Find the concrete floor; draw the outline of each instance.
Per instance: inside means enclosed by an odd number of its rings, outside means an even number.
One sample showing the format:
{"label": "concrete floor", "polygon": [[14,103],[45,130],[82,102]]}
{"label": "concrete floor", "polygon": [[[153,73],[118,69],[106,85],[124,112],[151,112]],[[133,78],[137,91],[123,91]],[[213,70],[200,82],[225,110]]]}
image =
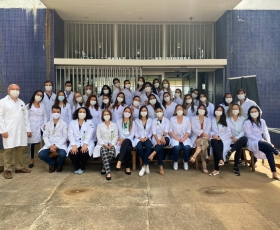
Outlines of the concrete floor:
{"label": "concrete floor", "polygon": [[[267,164],[263,165],[258,161],[256,172],[251,172],[250,167],[240,166],[241,176],[236,178],[231,172],[233,165],[228,163],[220,170],[221,174],[215,177],[210,177],[196,170],[190,165],[190,171],[183,171],[181,163],[179,171],[174,171],[171,164],[165,165],[165,175],[161,176],[157,173],[158,165],[150,164],[151,174],[143,177],[138,177],[138,170],[127,176],[123,170],[118,172],[112,171],[112,181],[106,181],[104,176],[100,175],[101,164],[89,164],[84,175],[74,175],[72,165],[67,163],[62,172],[49,174],[45,168],[45,164],[36,157],[35,166],[30,174],[14,174],[11,180],[4,179],[3,172],[0,178],[0,229],[119,229],[216,229],[259,229],[263,230],[280,229],[280,182],[272,180],[270,171]],[[28,155],[24,154],[24,164],[28,165]],[[209,163],[209,169],[213,169],[213,163]],[[280,158],[276,157],[278,163],[280,163]]]}

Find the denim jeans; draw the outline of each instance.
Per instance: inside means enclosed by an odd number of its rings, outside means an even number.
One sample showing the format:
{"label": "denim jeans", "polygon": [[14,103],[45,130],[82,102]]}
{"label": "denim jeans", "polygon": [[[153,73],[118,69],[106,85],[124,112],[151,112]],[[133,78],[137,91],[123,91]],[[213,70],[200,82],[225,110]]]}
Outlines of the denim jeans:
{"label": "denim jeans", "polygon": [[[151,153],[151,149],[152,145],[151,141],[149,139],[144,142],[140,141],[137,143],[136,148],[137,153],[141,158],[143,162],[143,165],[148,165],[148,158]],[[142,148],[145,147],[145,150]]]}
{"label": "denim jeans", "polygon": [[184,162],[188,162],[190,154],[191,149],[189,145],[185,145],[181,142],[179,142],[179,145],[175,146],[173,146],[173,158],[174,162],[178,162],[180,151],[182,148],[183,152],[183,156]]}
{"label": "denim jeans", "polygon": [[[38,154],[38,157],[49,165],[52,166],[54,166],[56,162],[56,159],[52,157],[49,157],[50,151],[49,149],[43,149],[45,150],[41,150]],[[66,157],[66,151],[62,149],[57,149],[58,157],[58,164],[59,166],[63,165],[64,162]]]}

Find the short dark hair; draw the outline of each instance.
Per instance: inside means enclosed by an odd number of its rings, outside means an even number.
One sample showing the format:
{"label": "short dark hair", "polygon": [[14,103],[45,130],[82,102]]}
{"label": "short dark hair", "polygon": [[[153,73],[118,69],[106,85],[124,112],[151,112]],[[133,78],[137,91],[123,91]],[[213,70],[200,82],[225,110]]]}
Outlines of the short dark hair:
{"label": "short dark hair", "polygon": [[140,107],[139,112],[139,119],[141,120],[142,119],[141,110],[144,108],[146,108],[147,112],[146,119],[148,119],[148,108],[144,105]]}
{"label": "short dark hair", "polygon": [[92,119],[93,118],[88,108],[84,107],[79,107],[81,108],[76,109],[72,116],[73,120],[77,120],[78,118],[78,114],[81,109],[83,109],[87,112],[86,113],[85,121],[89,119]]}
{"label": "short dark hair", "polygon": [[65,87],[66,85],[67,84],[71,84],[72,86],[72,81],[65,81]]}
{"label": "short dark hair", "polygon": [[208,111],[205,105],[204,104],[200,104],[197,108],[196,116],[197,115],[199,115],[198,111],[200,107],[203,107],[205,111],[205,112],[204,116],[207,117],[208,117]]}
{"label": "short dark hair", "polygon": [[[226,102],[226,97],[227,95],[231,95],[232,99],[233,97],[231,93],[226,93],[223,98],[223,104],[227,106],[231,105]],[[233,104],[233,101],[232,102]]]}
{"label": "short dark hair", "polygon": [[240,92],[244,92],[245,95],[246,93],[247,92],[243,89],[241,88],[237,90],[236,92],[237,96]]}
{"label": "short dark hair", "polygon": [[113,81],[113,85],[115,81],[118,80],[120,82],[119,78],[114,78]]}
{"label": "short dark hair", "polygon": [[52,87],[53,85],[52,81],[48,80],[47,79],[44,83],[44,85],[47,83],[51,83]]}
{"label": "short dark hair", "polygon": [[110,114],[110,121],[112,121],[112,114],[110,110],[106,109],[105,108],[102,112],[101,119],[104,123],[105,119],[104,118],[104,113],[107,112]]}
{"label": "short dark hair", "polygon": [[124,79],[124,86],[126,82],[129,82],[130,84],[130,80],[126,79],[125,81]]}
{"label": "short dark hair", "polygon": [[53,105],[52,108],[52,112],[54,108],[55,109],[59,109],[61,113],[61,108],[58,106],[57,105]]}

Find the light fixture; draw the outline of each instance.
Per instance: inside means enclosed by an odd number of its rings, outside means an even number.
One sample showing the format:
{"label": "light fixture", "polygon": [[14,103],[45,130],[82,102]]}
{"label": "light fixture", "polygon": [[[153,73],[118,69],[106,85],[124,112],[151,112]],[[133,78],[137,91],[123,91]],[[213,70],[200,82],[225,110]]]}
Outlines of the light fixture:
{"label": "light fixture", "polygon": [[177,45],[177,49],[180,49],[181,47],[181,45],[178,41]]}

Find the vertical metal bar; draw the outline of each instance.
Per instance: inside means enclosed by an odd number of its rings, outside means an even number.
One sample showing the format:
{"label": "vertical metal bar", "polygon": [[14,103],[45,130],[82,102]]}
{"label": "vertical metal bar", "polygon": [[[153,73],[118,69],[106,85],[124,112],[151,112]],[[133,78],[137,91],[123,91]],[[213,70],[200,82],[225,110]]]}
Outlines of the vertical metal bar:
{"label": "vertical metal bar", "polygon": [[189,22],[189,58],[191,55],[191,50],[190,46],[191,47],[190,42],[191,38],[190,40],[191,36],[191,31],[190,27],[191,29],[191,25]]}
{"label": "vertical metal bar", "polygon": [[185,40],[184,44],[185,42],[185,57],[187,57],[187,34],[186,33],[187,29],[187,25],[185,25],[185,37],[184,42]]}
{"label": "vertical metal bar", "polygon": [[101,33],[101,46],[100,53],[101,51],[101,56],[104,60],[103,53],[104,55],[103,50],[104,50],[103,37],[104,31],[103,30],[104,24],[101,24],[101,30],[102,28]]}
{"label": "vertical metal bar", "polygon": [[94,53],[95,59],[97,59],[96,50],[96,42],[97,44],[96,39],[96,24],[93,24],[93,34],[94,42],[93,40],[94,49]]}
{"label": "vertical metal bar", "polygon": [[[138,37],[137,36],[138,26],[136,23],[136,38],[135,47],[136,53],[135,51],[136,56],[135,54],[135,59],[137,59],[138,53]],[[141,52],[140,50],[139,54]]]}
{"label": "vertical metal bar", "polygon": [[216,81],[215,70],[213,73],[213,78],[212,82],[213,86],[213,103],[215,106],[216,102]]}
{"label": "vertical metal bar", "polygon": [[150,55],[151,59],[153,55],[152,52],[152,35],[153,37],[152,29],[152,25],[148,26],[150,27]]}
{"label": "vertical metal bar", "polygon": [[141,47],[142,42],[141,37],[141,27],[142,27],[140,23],[139,35],[140,33],[140,39],[139,37],[140,45],[140,60],[142,55],[143,55]]}
{"label": "vertical metal bar", "polygon": [[203,45],[204,59],[208,58],[206,56],[205,42],[206,38],[205,35],[206,33],[205,32],[205,28],[206,26],[204,22],[203,30],[204,44]]}
{"label": "vertical metal bar", "polygon": [[196,69],[196,87],[198,90],[199,85],[198,87],[198,69]]}
{"label": "vertical metal bar", "polygon": [[116,24],[114,24],[114,58],[117,59],[119,50],[118,49],[118,25]]}
{"label": "vertical metal bar", "polygon": [[[83,31],[82,36],[83,34],[82,38],[83,36],[82,44],[83,50],[85,53],[85,49],[84,44],[85,43],[84,40],[85,42],[84,37],[84,33],[85,35],[84,30],[84,24],[85,26],[84,22],[82,25]],[[86,55],[87,55],[87,54],[86,53]]]}
{"label": "vertical metal bar", "polygon": [[172,31],[171,26],[171,22],[169,25],[169,38],[170,36],[169,44],[170,48],[169,53],[170,58],[172,56],[172,52],[171,43],[172,43],[171,36],[172,33],[170,32]]}
{"label": "vertical metal bar", "polygon": [[165,24],[161,25],[163,26],[162,31],[162,39],[163,37],[162,46],[162,58],[165,59],[166,59],[167,50],[167,46],[166,42],[167,34],[166,29],[167,25]]}
{"label": "vertical metal bar", "polygon": [[123,51],[122,44],[123,46],[123,41],[122,34],[123,36],[122,31],[122,23],[121,25],[121,58],[123,57],[122,53]]}
{"label": "vertical metal bar", "polygon": [[97,50],[98,54],[98,59],[100,59],[101,58],[100,53],[100,47],[98,46],[100,46],[99,42],[100,44],[99,33],[99,22],[97,25],[97,46],[98,52]]}
{"label": "vertical metal bar", "polygon": [[[75,30],[74,28],[75,33],[74,46],[75,46],[74,55],[76,52],[76,43],[77,45],[76,36],[76,22],[75,24]],[[78,56],[78,53],[77,54]]]}
{"label": "vertical metal bar", "polygon": [[174,33],[173,40],[174,38],[173,43],[173,47],[174,49],[173,51],[174,59],[176,55],[177,57],[176,52],[176,37],[175,39],[176,31],[176,26],[174,22],[173,24],[173,28],[174,32],[173,35]]}
{"label": "vertical metal bar", "polygon": [[128,25],[128,29],[129,37],[128,36],[129,41],[128,44],[129,46],[128,55],[129,53],[128,57],[129,59],[131,54],[130,53],[130,31],[131,33],[130,26],[132,25]]}
{"label": "vertical metal bar", "polygon": [[143,39],[144,37],[143,41],[144,41],[143,45],[144,51],[144,60],[146,56],[146,54],[145,50],[146,52],[145,48],[146,50],[145,42],[146,36],[145,35],[146,29],[146,25],[143,25],[144,29],[144,34]]}
{"label": "vertical metal bar", "polygon": [[108,43],[107,40],[107,29],[108,31],[107,22],[106,25],[106,34],[105,35],[106,39],[105,37],[106,49],[106,53],[105,58],[108,58],[107,43]]}
{"label": "vertical metal bar", "polygon": [[201,25],[201,21],[200,24],[200,32],[199,36],[200,40],[200,58],[201,60],[202,53],[201,40],[202,32]]}

